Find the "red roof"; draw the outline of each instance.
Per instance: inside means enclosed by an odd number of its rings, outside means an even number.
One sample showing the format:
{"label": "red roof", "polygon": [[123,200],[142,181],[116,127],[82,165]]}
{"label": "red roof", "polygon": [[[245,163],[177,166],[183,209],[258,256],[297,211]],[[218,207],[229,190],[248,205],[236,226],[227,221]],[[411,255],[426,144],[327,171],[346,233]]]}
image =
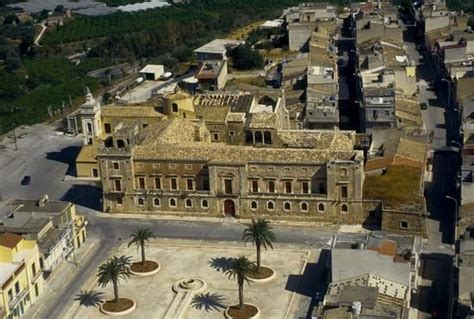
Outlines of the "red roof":
{"label": "red roof", "polygon": [[5,233],[0,236],[0,246],[3,246],[11,249],[17,246],[17,244],[24,238],[21,236],[16,234],[10,233]]}

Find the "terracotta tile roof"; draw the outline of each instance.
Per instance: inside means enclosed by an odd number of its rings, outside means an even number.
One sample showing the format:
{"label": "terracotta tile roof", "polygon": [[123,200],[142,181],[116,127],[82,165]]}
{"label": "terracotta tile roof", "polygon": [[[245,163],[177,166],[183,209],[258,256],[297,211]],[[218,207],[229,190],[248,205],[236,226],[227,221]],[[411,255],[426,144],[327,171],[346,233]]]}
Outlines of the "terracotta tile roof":
{"label": "terracotta tile roof", "polygon": [[350,151],[354,148],[352,139],[344,134],[338,132],[328,131],[304,130],[282,130],[277,133],[283,143],[293,148],[302,147],[314,148],[320,150],[343,151]]}
{"label": "terracotta tile roof", "polygon": [[82,146],[81,150],[76,159],[76,162],[97,162],[96,156],[100,148],[100,146],[96,145],[86,145]]}
{"label": "terracotta tile roof", "polygon": [[5,233],[0,236],[0,246],[6,247],[11,249],[17,246],[19,242],[23,239],[23,237],[19,235],[11,233]]}
{"label": "terracotta tile roof", "polygon": [[207,121],[218,122],[225,122],[230,108],[229,106],[209,105],[196,105],[195,108],[195,114],[197,118],[201,118],[205,120],[207,123]]}
{"label": "terracotta tile roof", "polygon": [[273,128],[277,128],[278,126],[278,117],[276,113],[262,112],[260,113],[252,113],[250,116],[249,122],[248,124],[248,128],[258,129]]}
{"label": "terracotta tile roof", "polygon": [[163,117],[164,115],[160,113],[152,106],[104,106],[101,110],[102,117],[116,117],[129,118],[152,117]]}
{"label": "terracotta tile roof", "polygon": [[147,146],[135,146],[133,153],[133,160],[182,160],[227,163],[248,163],[257,162],[289,164],[290,163],[298,164],[309,163],[315,164],[320,163],[324,163],[330,160],[349,160],[357,155],[357,151],[325,151],[313,149],[279,148],[261,148],[249,146],[234,146],[221,143],[192,142],[190,143],[182,143],[178,145],[171,145],[167,144]]}

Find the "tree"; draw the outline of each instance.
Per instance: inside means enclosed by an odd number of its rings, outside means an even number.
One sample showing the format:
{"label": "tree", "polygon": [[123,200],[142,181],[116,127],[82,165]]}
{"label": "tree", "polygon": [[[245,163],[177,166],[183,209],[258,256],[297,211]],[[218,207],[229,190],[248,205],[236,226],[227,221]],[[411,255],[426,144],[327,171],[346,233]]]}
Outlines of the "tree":
{"label": "tree", "polygon": [[245,45],[241,45],[229,50],[228,54],[232,59],[234,68],[241,70],[246,70],[262,68],[263,66],[263,58],[258,51],[252,50],[251,46]]}
{"label": "tree", "polygon": [[228,275],[229,279],[237,278],[237,281],[239,289],[239,308],[242,309],[244,308],[244,304],[243,287],[245,281],[249,284],[249,279],[247,275],[255,269],[255,264],[248,259],[244,256],[241,256],[233,259],[231,266],[225,273]]}
{"label": "tree", "polygon": [[266,251],[269,246],[273,250],[273,246],[272,244],[276,241],[276,237],[268,220],[262,219],[252,219],[252,224],[250,225],[244,230],[242,239],[246,242],[250,241],[256,246],[257,256],[257,270],[259,271],[261,267],[261,247],[262,244]]}
{"label": "tree", "polygon": [[123,280],[127,280],[130,275],[129,269],[131,264],[131,257],[127,256],[123,256],[119,257],[115,256],[106,262],[100,265],[98,271],[98,282],[102,287],[106,287],[109,283],[113,283],[114,293],[114,298],[113,302],[118,302],[119,297],[118,290],[118,282],[123,279]]}
{"label": "tree", "polygon": [[137,246],[137,249],[141,248],[141,258],[142,256],[141,264],[144,264],[146,259],[145,258],[145,245],[148,244],[150,239],[152,238],[156,238],[152,231],[148,228],[138,228],[130,235],[131,239],[132,240],[128,243],[128,247],[129,247],[134,244]]}

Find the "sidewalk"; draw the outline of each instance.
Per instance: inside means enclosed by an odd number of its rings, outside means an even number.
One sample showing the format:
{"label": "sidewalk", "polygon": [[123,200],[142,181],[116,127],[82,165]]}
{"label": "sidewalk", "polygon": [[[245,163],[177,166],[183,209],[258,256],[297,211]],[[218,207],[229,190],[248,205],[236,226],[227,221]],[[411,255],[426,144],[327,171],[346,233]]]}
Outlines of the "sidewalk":
{"label": "sidewalk", "polygon": [[[164,212],[166,213],[154,214],[147,214],[113,213],[115,214],[103,213],[96,215],[101,218],[124,219],[135,219],[158,220],[187,221],[222,223],[250,224],[252,219],[246,218],[217,217],[193,216],[181,216]],[[271,219],[271,223],[274,225],[288,227],[306,227],[314,229],[329,230],[344,232],[368,232],[368,230],[363,229],[361,225],[354,224],[354,225],[327,223],[322,222],[304,221],[305,220],[299,221],[277,220]]]}

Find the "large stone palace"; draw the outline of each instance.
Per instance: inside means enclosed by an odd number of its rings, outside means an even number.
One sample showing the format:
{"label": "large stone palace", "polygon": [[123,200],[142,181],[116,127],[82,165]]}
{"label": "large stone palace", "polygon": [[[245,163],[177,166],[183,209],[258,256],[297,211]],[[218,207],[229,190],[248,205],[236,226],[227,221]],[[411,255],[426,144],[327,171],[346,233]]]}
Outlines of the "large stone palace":
{"label": "large stone palace", "polygon": [[90,96],[83,106],[84,146],[77,160],[78,171],[86,174],[92,167],[92,174],[102,181],[104,212],[149,214],[158,213],[187,215],[248,217],[263,216],[276,219],[309,220],[331,223],[381,224],[381,200],[363,200],[364,172],[364,156],[362,151],[356,149],[356,134],[352,131],[324,130],[290,130],[289,115],[284,104],[283,92],[270,96],[239,92],[218,92],[194,95],[178,90],[166,95],[154,105],[143,106],[102,106]]}

